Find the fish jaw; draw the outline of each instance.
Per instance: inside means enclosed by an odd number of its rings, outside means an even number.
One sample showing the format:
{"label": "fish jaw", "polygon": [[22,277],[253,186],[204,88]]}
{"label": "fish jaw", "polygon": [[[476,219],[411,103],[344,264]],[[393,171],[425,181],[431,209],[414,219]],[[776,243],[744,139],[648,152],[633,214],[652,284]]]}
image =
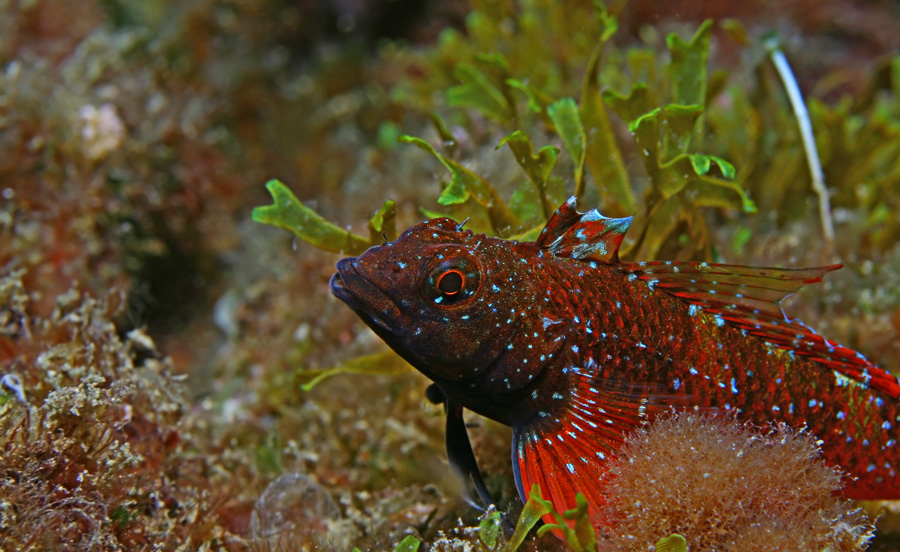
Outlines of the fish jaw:
{"label": "fish jaw", "polygon": [[397,337],[402,336],[405,317],[394,301],[367,278],[360,270],[356,256],[340,260],[337,264],[337,272],[330,278],[329,285],[333,295],[353,309],[360,318],[379,335],[383,336],[387,335]]}

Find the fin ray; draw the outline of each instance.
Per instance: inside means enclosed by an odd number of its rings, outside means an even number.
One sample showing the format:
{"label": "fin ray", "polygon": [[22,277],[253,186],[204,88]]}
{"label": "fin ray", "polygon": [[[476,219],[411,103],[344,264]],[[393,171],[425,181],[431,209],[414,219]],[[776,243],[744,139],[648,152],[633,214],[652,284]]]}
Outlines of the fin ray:
{"label": "fin ray", "polygon": [[839,374],[867,387],[883,392],[896,399],[900,397],[900,379],[873,364],[860,354],[853,350],[826,339],[799,321],[788,318],[780,307],[783,299],[805,285],[820,282],[825,274],[842,267],[840,264],[818,267],[794,269],[769,268],[707,263],[655,261],[651,262],[619,263],[619,269],[649,283],[653,289],[659,289],[708,313],[717,316],[724,322],[777,347],[790,351],[829,368]]}
{"label": "fin ray", "polygon": [[576,198],[572,195],[551,217],[536,242],[539,246],[550,251],[554,256],[581,259],[589,259],[606,262],[617,262],[619,247],[631,223],[633,217],[619,218],[609,218],[602,215],[594,208],[582,214],[576,210]]}
{"label": "fin ray", "polygon": [[[576,507],[575,495],[580,491],[587,500],[591,522],[596,526],[603,526],[602,511],[605,501],[604,497],[606,462],[623,444],[627,436],[663,412],[673,408],[671,398],[655,392],[662,390],[657,386],[637,384],[599,378],[592,371],[573,369],[578,376],[562,413],[550,423],[544,418],[524,427],[514,427],[513,461],[517,487],[523,500],[528,497],[523,493],[535,483],[539,483],[544,499],[551,501],[559,513]],[[548,524],[556,520],[549,513],[544,519]]]}

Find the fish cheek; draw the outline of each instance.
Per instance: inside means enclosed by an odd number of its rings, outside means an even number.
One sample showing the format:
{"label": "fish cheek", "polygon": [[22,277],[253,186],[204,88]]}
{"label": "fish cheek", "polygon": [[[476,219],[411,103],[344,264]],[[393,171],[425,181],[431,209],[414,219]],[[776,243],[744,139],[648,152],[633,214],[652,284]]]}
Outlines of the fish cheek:
{"label": "fish cheek", "polygon": [[422,362],[413,364],[427,376],[436,381],[459,381],[476,376],[484,370],[491,363],[491,342],[477,323],[470,323],[470,319],[455,321],[446,316],[421,322],[412,329],[410,338],[407,342],[409,350]]}

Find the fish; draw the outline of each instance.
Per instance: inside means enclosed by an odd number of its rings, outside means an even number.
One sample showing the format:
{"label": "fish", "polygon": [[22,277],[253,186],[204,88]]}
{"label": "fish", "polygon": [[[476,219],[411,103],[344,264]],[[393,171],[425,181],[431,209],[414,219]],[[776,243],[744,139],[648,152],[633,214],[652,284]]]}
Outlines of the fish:
{"label": "fish", "polygon": [[633,218],[607,218],[595,209],[579,213],[573,196],[551,216],[536,241],[506,240],[475,233],[449,218],[436,218],[411,227],[395,240],[339,261],[330,282],[331,293],[352,309],[388,346],[433,382],[426,395],[434,402],[444,404],[447,411],[446,446],[451,466],[467,483],[466,497],[473,503],[491,504],[462,420],[465,409],[512,427],[511,459],[517,490],[523,502],[534,483],[559,512],[575,508],[577,492],[585,495],[591,522],[601,526],[606,468],[631,434],[669,411],[700,410],[763,426],[777,422],[809,430],[820,444],[824,461],[850,475],[842,492],[850,499],[900,499],[900,436],[900,380],[855,351],[827,339],[798,320],[788,318],[780,305],[786,296],[840,268],[840,264],[809,268],[778,268],[681,261],[623,262],[618,251]]}

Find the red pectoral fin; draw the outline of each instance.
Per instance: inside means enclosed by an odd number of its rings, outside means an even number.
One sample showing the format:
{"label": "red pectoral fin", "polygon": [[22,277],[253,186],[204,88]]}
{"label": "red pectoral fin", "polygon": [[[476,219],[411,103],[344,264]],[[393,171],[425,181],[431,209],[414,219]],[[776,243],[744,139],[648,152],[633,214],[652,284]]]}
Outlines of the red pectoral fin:
{"label": "red pectoral fin", "polygon": [[[606,460],[615,448],[603,445],[602,450],[593,451],[576,437],[572,437],[568,431],[550,432],[533,432],[516,430],[513,452],[516,481],[520,496],[524,502],[527,498],[527,492],[535,483],[539,484],[542,497],[552,502],[556,512],[563,512],[576,507],[575,495],[580,491],[586,498],[592,523],[596,526],[601,524],[601,509],[605,501],[603,494],[603,482]],[[544,518],[545,523],[555,523],[555,517],[548,513]],[[561,534],[554,532],[561,538]]]}
{"label": "red pectoral fin", "polygon": [[[536,482],[540,487],[543,498],[552,502],[556,510],[561,513],[576,507],[576,494],[581,492],[587,500],[590,519],[595,527],[603,527],[602,511],[605,503],[604,489],[607,463],[623,444],[627,436],[667,408],[660,396],[652,395],[654,389],[607,382],[595,382],[586,370],[583,378],[578,380],[559,418],[541,418],[534,425],[514,428],[513,462],[518,490],[523,502],[527,499],[527,492]],[[543,518],[549,524],[555,522],[555,518],[549,514]]]}

